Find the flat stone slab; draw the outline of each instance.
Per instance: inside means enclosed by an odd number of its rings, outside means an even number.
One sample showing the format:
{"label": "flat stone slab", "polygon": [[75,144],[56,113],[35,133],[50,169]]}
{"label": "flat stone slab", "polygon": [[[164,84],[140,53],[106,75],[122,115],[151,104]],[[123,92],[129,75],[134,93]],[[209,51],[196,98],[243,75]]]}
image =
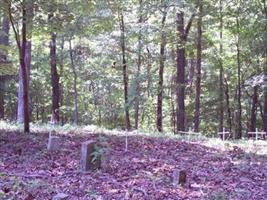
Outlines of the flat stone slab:
{"label": "flat stone slab", "polygon": [[81,171],[83,171],[96,170],[101,168],[101,155],[98,155],[97,150],[97,142],[93,140],[88,141],[84,142],[83,141],[81,148],[81,154],[80,167]]}
{"label": "flat stone slab", "polygon": [[61,141],[61,138],[56,136],[52,136],[50,135],[48,140],[48,144],[47,147],[48,151],[55,151],[59,150]]}
{"label": "flat stone slab", "polygon": [[69,195],[63,193],[59,193],[53,197],[52,200],[67,200],[69,196]]}

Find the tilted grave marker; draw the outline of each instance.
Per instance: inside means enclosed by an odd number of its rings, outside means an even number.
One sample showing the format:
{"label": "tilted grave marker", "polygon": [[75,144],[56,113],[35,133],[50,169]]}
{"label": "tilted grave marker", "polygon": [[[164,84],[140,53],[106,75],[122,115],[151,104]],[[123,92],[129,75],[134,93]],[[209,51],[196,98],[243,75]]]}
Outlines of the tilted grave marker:
{"label": "tilted grave marker", "polygon": [[97,153],[97,142],[93,140],[89,140],[91,141],[87,141],[83,143],[82,142],[81,151],[81,158],[80,165],[81,171],[86,171],[100,169],[101,167],[101,155]]}

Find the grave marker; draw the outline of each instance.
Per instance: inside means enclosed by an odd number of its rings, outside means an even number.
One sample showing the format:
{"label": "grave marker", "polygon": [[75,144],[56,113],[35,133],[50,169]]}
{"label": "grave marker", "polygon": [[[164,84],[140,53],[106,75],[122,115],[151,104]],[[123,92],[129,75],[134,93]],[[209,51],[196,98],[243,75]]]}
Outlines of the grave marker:
{"label": "grave marker", "polygon": [[48,151],[57,151],[59,149],[60,143],[60,137],[54,136],[52,135],[55,134],[55,131],[53,131],[49,133],[48,145],[47,146]]}
{"label": "grave marker", "polygon": [[226,129],[224,127],[222,132],[218,132],[218,135],[222,136],[222,140],[225,141],[226,139],[230,137],[230,132],[224,130]]}
{"label": "grave marker", "polygon": [[267,132],[259,131],[258,130],[256,127],[256,132],[248,132],[248,136],[252,136],[253,137],[254,135],[257,142],[259,135],[261,135],[261,137],[265,139],[266,133]]}
{"label": "grave marker", "polygon": [[87,141],[83,143],[82,142],[81,151],[81,158],[80,165],[81,171],[85,171],[92,170],[100,169],[101,167],[101,155],[97,155],[97,142],[93,140],[89,140],[91,141]]}

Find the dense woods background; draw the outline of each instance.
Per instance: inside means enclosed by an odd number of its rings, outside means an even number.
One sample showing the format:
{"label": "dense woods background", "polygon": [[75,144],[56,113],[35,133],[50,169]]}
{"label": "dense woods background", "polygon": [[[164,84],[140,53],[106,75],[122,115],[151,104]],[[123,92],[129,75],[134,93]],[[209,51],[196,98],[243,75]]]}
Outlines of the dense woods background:
{"label": "dense woods background", "polygon": [[61,124],[69,123],[80,124],[94,124],[109,128],[140,129],[176,132],[186,130],[191,126],[196,131],[212,133],[225,128],[233,132],[236,139],[246,135],[246,131],[257,128],[267,130],[267,95],[266,86],[267,64],[267,2],[263,0],[152,0],[130,0],[126,1],[98,0],[60,0],[54,1],[32,0],[1,0],[0,5],[1,26],[0,40],[0,118],[12,121],[25,122],[24,131],[29,132],[29,122],[40,123],[51,122]]}

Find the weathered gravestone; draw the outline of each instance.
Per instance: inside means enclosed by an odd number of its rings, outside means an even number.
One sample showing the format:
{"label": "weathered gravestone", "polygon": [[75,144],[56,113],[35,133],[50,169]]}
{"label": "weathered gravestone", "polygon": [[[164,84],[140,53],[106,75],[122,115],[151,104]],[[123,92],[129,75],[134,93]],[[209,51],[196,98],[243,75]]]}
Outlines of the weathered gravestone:
{"label": "weathered gravestone", "polygon": [[172,181],[174,186],[177,186],[179,183],[182,187],[183,186],[186,184],[187,175],[185,170],[181,170],[175,169],[172,176]]}
{"label": "weathered gravestone", "polygon": [[93,140],[92,140],[82,143],[81,150],[81,158],[80,165],[81,171],[96,170],[101,168],[101,155],[102,154],[98,153],[98,149],[97,142]]}
{"label": "weathered gravestone", "polygon": [[59,149],[60,145],[60,137],[54,136],[52,135],[55,134],[55,131],[51,131],[53,132],[50,132],[49,136],[48,143],[47,147],[48,151],[57,151]]}

